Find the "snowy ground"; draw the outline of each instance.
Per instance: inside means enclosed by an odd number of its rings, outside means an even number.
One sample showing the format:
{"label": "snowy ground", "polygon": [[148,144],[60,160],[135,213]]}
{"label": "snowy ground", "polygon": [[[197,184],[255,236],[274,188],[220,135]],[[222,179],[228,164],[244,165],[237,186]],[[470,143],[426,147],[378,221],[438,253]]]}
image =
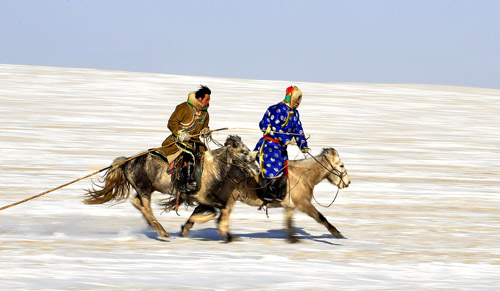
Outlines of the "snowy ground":
{"label": "snowy ground", "polygon": [[[299,111],[314,155],[324,147],[334,147],[339,151],[352,180],[351,186],[341,192],[332,207],[319,209],[348,239],[333,239],[324,228],[303,214],[297,214],[295,222],[301,243],[288,245],[284,235],[282,210],[272,209],[268,219],[262,211],[239,203],[232,217],[232,233],[241,240],[230,244],[223,244],[212,222],[195,226],[189,238],[179,238],[180,227],[192,210],[181,209],[180,215],[165,213],[156,205],[155,214],[173,238],[165,242],[148,228],[140,213],[128,202],[116,205],[83,205],[83,190],[91,186],[91,179],[86,179],[26,203],[0,211],[0,286],[4,289],[100,289],[293,290],[490,290],[500,289],[500,113],[500,91],[476,88],[412,85],[298,83],[305,96]],[[211,129],[230,127],[214,137],[222,142],[228,134],[239,134],[249,147],[253,147],[259,136],[257,125],[267,106],[280,101],[289,82],[245,80],[28,66],[0,65],[0,207],[40,193],[108,166],[116,156],[129,156],[159,145],[168,134],[166,123],[173,109],[202,83],[212,88]],[[314,192],[320,203],[328,205],[337,189],[325,182]],[[296,148],[290,148],[290,157],[303,158]]]}

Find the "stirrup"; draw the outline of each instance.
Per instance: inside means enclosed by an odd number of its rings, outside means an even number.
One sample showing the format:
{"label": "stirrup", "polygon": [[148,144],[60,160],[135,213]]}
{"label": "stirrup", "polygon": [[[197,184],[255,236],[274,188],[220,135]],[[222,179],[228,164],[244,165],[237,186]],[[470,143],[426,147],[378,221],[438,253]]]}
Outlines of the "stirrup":
{"label": "stirrup", "polygon": [[279,197],[272,195],[274,196],[265,196],[261,199],[267,203],[274,202],[280,202],[284,199],[280,199]]}
{"label": "stirrup", "polygon": [[193,180],[186,183],[186,188],[192,191],[196,190],[198,185],[197,184],[196,180]]}

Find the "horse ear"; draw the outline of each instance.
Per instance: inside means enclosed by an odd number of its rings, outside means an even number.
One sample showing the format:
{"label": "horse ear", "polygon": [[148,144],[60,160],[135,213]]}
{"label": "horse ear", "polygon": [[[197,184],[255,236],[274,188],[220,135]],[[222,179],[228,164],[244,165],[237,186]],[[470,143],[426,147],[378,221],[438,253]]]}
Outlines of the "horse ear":
{"label": "horse ear", "polygon": [[322,154],[327,154],[331,153],[336,154],[338,155],[337,151],[333,148],[324,148]]}
{"label": "horse ear", "polygon": [[231,136],[227,136],[229,137],[227,138],[225,143],[224,146],[227,146],[236,147],[235,145],[235,141],[233,137],[234,136],[229,135]]}
{"label": "horse ear", "polygon": [[237,136],[230,135],[227,139],[224,145],[227,146],[229,145],[235,148],[239,147],[241,140],[241,138],[240,137],[236,135]]}
{"label": "horse ear", "polygon": [[236,139],[232,139],[232,146],[235,148],[239,147],[239,141]]}

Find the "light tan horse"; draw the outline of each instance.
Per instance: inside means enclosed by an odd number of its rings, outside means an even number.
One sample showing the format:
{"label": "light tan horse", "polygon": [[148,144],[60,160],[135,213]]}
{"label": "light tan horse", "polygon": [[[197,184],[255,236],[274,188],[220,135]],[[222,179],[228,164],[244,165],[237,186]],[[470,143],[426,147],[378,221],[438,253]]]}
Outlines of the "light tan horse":
{"label": "light tan horse", "polygon": [[[293,216],[295,209],[302,211],[326,227],[329,232],[336,238],[345,238],[312,204],[313,192],[315,185],[326,179],[340,189],[348,187],[350,183],[350,179],[345,168],[343,162],[334,148],[324,149],[320,155],[300,160],[294,160],[288,161],[289,173],[289,178],[287,188],[287,193],[283,201],[267,204],[268,208],[281,207],[285,208],[285,219],[287,231],[287,236],[290,242],[297,242],[294,232],[293,225]],[[217,225],[219,233],[228,241],[232,241],[232,237],[229,232],[229,219],[234,203],[238,200],[251,206],[260,206],[264,203],[257,195],[257,177],[244,178],[242,174],[240,169],[232,167],[227,179],[218,195],[223,199],[227,199],[226,207],[222,209]],[[201,205],[196,208],[191,216],[183,226],[181,232],[182,236],[186,236],[195,222],[203,222],[207,220],[200,218],[213,210]],[[243,177],[238,181],[237,177]]]}
{"label": "light tan horse", "polygon": [[[112,201],[120,201],[128,198],[131,186],[136,191],[136,195],[131,199],[132,204],[141,212],[146,220],[158,233],[163,238],[169,237],[169,235],[155,217],[151,207],[151,197],[154,191],[173,196],[177,196],[177,190],[173,183],[171,175],[167,172],[168,164],[156,155],[146,154],[130,161],[113,166],[106,172],[104,186],[88,190],[84,202],[88,204],[100,204]],[[220,192],[220,187],[226,179],[230,168],[240,169],[244,175],[251,176],[258,174],[259,168],[254,155],[238,136],[228,136],[224,146],[218,149],[204,153],[203,171],[201,175],[201,188],[192,195],[181,194],[181,200],[196,200],[199,204],[220,208],[225,208],[225,202],[212,194]],[[125,161],[126,157],[119,157],[112,163],[115,164]]]}

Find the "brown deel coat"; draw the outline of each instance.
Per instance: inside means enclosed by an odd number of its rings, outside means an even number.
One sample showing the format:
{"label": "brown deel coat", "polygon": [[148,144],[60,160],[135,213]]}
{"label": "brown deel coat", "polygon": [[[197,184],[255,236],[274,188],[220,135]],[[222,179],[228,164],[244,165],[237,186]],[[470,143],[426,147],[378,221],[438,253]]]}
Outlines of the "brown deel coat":
{"label": "brown deel coat", "polygon": [[195,142],[198,143],[200,151],[205,151],[206,147],[200,140],[198,135],[203,128],[208,128],[209,120],[209,116],[208,112],[202,109],[202,104],[196,99],[194,91],[188,95],[188,101],[185,102],[178,105],[172,114],[168,122],[168,128],[173,133],[163,141],[162,146],[166,146],[160,150],[167,156],[173,155],[180,150],[175,144],[174,139],[174,134],[176,137],[180,130],[186,130],[191,135],[196,135],[189,140],[186,144],[193,147]]}

